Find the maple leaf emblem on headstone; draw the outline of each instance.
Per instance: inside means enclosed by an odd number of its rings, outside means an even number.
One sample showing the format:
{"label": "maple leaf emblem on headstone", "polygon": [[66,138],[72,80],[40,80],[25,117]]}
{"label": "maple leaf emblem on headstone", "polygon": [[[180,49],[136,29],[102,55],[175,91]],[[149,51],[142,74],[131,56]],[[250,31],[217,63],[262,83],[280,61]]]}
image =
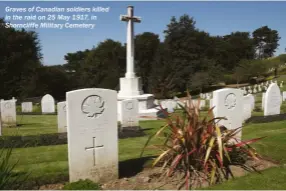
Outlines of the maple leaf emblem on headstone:
{"label": "maple leaf emblem on headstone", "polygon": [[104,111],[104,102],[100,96],[94,95],[92,96],[90,96],[84,100],[82,107],[82,111],[87,114],[88,117],[96,117]]}
{"label": "maple leaf emblem on headstone", "polygon": [[232,94],[227,95],[225,99],[225,106],[229,109],[231,109],[235,107],[236,105],[236,98],[235,94],[231,93]]}

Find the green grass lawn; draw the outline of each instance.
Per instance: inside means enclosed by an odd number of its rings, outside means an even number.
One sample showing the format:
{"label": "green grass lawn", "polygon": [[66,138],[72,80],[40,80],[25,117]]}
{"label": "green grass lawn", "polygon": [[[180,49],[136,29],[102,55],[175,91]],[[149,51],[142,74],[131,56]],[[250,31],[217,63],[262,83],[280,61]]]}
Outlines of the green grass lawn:
{"label": "green grass lawn", "polygon": [[[55,146],[46,146],[14,149],[11,162],[19,161],[19,162],[15,170],[19,172],[31,172],[30,179],[36,179],[40,181],[56,182],[65,176],[64,181],[68,175],[68,166],[67,145],[57,145]],[[243,139],[245,140],[257,137],[266,136],[266,138],[254,144],[254,147],[257,148],[258,152],[279,161],[283,164],[286,164],[286,121],[281,121],[279,122],[252,124],[246,124],[243,128]],[[206,188],[209,189],[286,189],[286,167],[282,166],[268,169],[264,171],[262,175],[253,173],[212,187]],[[32,135],[52,133],[57,133],[57,115],[17,115],[17,122],[21,125],[17,128],[3,128],[3,136],[26,135]],[[143,137],[123,139],[119,139],[119,160],[122,161],[139,158],[142,149],[148,138],[148,136]],[[141,121],[140,124],[147,134],[151,135],[163,125],[165,121]],[[256,106],[260,107],[262,94],[258,93],[256,96]],[[157,154],[156,150],[148,150],[144,156],[149,156]],[[254,111],[251,116],[263,116],[263,111]],[[286,102],[284,102],[281,108],[281,113],[286,113]],[[160,144],[160,138],[154,141]],[[286,82],[286,75],[282,79]],[[203,117],[207,112],[202,112]]]}
{"label": "green grass lawn", "polygon": [[[67,145],[59,145],[55,146],[46,146],[30,148],[18,148],[14,150],[11,162],[17,161],[19,158],[19,162],[16,167],[16,171],[21,172],[31,172],[30,179],[37,179],[42,180],[55,179],[68,176],[68,168]],[[277,122],[260,124],[247,124],[243,129],[243,139],[250,139],[256,137],[269,136],[254,145],[261,154],[269,156],[276,160],[279,160],[282,164],[286,163],[286,121]],[[279,167],[265,170],[262,175],[256,174],[252,174],[209,188],[210,189],[281,189],[286,188],[286,182],[282,181],[286,179],[286,168]],[[20,131],[24,134],[27,129],[27,134],[36,134],[44,132],[56,132],[56,120],[55,116],[42,116],[24,116],[23,120],[26,124],[31,123],[31,125],[27,125]],[[123,139],[119,139],[119,160],[121,161],[138,158],[144,145],[149,137],[147,136],[143,137]],[[147,131],[145,132],[149,135],[155,132],[160,126],[164,124],[164,121],[143,121],[139,124]],[[148,156],[156,154],[156,151],[151,150],[146,152],[144,156]],[[5,133],[9,132],[10,129],[3,128]],[[154,141],[160,143],[159,139]]]}
{"label": "green grass lawn", "polygon": [[24,136],[29,135],[46,134],[51,133],[57,133],[57,116],[55,115],[17,115],[17,124],[19,124],[19,126],[15,128],[3,128],[2,135],[7,136],[15,136],[20,135]]}

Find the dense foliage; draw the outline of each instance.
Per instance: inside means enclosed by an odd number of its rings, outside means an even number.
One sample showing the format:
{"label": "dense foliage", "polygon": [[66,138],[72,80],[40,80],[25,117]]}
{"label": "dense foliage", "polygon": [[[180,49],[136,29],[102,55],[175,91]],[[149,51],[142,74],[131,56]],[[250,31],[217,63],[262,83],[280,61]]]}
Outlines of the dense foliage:
{"label": "dense foliage", "polygon": [[173,113],[171,114],[162,109],[165,114],[166,120],[166,125],[162,126],[157,132],[148,139],[146,145],[147,147],[151,139],[163,134],[162,144],[151,145],[152,149],[157,148],[161,154],[153,161],[153,166],[162,166],[162,177],[170,177],[174,175],[181,177],[181,182],[178,189],[180,189],[184,184],[187,191],[191,187],[196,187],[201,186],[205,183],[213,184],[218,183],[233,177],[233,173],[231,167],[232,165],[240,167],[245,170],[250,171],[256,171],[255,167],[247,161],[251,160],[259,160],[260,156],[256,152],[249,144],[257,141],[262,138],[257,138],[250,140],[242,141],[237,137],[240,133],[241,127],[235,129],[229,130],[217,123],[221,120],[227,120],[224,118],[214,118],[212,108],[208,111],[208,115],[203,118],[200,114],[199,103],[196,105],[192,104],[190,95],[188,101],[185,105],[179,105],[183,111],[183,114]]}
{"label": "dense foliage", "polygon": [[[212,36],[208,33],[197,28],[195,19],[187,15],[183,15],[178,18],[172,17],[164,32],[165,38],[160,42],[159,35],[151,32],[145,32],[135,36],[135,58],[136,72],[141,78],[144,92],[154,94],[159,98],[171,97],[183,92],[187,88],[200,92],[211,86],[221,82],[230,83],[248,82],[251,77],[268,76],[270,68],[278,68],[281,63],[286,63],[285,54],[273,59],[267,59],[273,56],[278,46],[279,36],[278,31],[272,30],[266,25],[251,32],[245,31],[235,31],[224,36]],[[0,53],[0,98],[5,99],[15,97],[19,100],[43,95],[48,93],[52,95],[58,100],[64,100],[66,92],[75,89],[93,87],[114,89],[119,90],[119,78],[124,76],[126,67],[126,45],[108,38],[91,49],[82,50],[72,53],[68,53],[64,56],[66,64],[62,65],[46,66],[42,64],[41,48],[37,33],[32,31],[18,30],[3,27],[5,21],[0,19]]]}
{"label": "dense foliage", "polygon": [[65,184],[62,190],[101,190],[101,188],[99,184],[95,183],[90,180],[78,180],[80,181]]}

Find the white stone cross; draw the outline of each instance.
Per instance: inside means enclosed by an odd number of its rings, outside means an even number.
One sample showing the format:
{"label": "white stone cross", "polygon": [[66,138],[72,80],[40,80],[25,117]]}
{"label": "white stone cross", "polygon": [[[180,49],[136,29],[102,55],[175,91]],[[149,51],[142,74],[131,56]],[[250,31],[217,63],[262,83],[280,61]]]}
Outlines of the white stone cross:
{"label": "white stone cross", "polygon": [[137,76],[135,76],[134,67],[134,22],[140,23],[141,22],[141,18],[139,17],[135,17],[133,14],[133,6],[128,6],[127,9],[127,15],[120,15],[120,20],[123,21],[127,22],[127,62],[125,78],[133,78]]}
{"label": "white stone cross", "polygon": [[96,163],[95,162],[95,156],[96,152],[95,154],[95,149],[102,148],[103,148],[103,145],[98,145],[97,147],[95,141],[96,143],[95,139],[97,138],[93,137],[93,146],[91,147],[86,147],[85,150],[92,150],[93,151],[93,155],[94,167]]}

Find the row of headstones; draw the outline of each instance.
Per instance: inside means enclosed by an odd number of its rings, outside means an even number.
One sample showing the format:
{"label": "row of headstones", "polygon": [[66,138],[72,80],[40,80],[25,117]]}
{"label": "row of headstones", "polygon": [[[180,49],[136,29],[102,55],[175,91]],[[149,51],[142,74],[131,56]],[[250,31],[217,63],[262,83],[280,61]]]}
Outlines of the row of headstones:
{"label": "row of headstones", "polygon": [[[66,98],[67,123],[68,139],[68,149],[69,171],[70,180],[71,182],[83,179],[89,179],[96,182],[102,182],[117,178],[118,178],[118,141],[117,118],[117,92],[113,90],[99,89],[84,89],[68,92],[67,91]],[[242,126],[243,116],[242,117],[243,109],[242,103],[243,97],[243,91],[236,89],[222,89],[213,92],[213,104],[217,106],[214,110],[214,114],[217,116],[226,117],[227,120],[218,122],[222,125],[229,129],[233,129]],[[238,135],[239,140],[240,135]]]}
{"label": "row of headstones", "polygon": [[[181,100],[175,97],[174,99],[157,100],[154,101],[155,106],[156,105],[160,105],[163,107],[161,108],[166,108],[169,113],[173,113],[175,109],[178,109],[179,107],[179,103],[182,107],[183,106],[186,104],[188,105],[189,102],[186,100]],[[199,104],[199,100],[192,100],[192,104],[196,106],[199,106],[200,109],[204,107],[206,107],[206,100],[200,100],[200,102]]]}
{"label": "row of headstones", "polygon": [[[264,116],[275,115],[280,114],[280,110],[282,102],[282,101],[286,101],[286,92],[281,93],[280,89],[277,83],[272,83],[268,88],[266,92],[267,93],[263,93],[262,100],[262,108],[264,111]],[[255,97],[251,94],[247,94],[249,95],[243,96],[242,104],[243,106],[243,119],[244,121],[250,118],[251,116],[251,112],[254,110],[255,106]],[[214,100],[210,100],[210,107],[214,107],[213,101]]]}
{"label": "row of headstones", "polygon": [[[1,108],[1,124],[4,126],[16,126],[16,101],[17,101],[14,97],[10,100],[3,100],[2,98],[0,106]],[[42,112],[45,113],[54,113],[55,111],[55,103],[54,98],[50,95],[48,94],[42,97],[41,104]],[[31,102],[22,102],[21,105],[22,112],[27,112],[25,113],[32,112],[33,108],[33,103]]]}
{"label": "row of headstones", "polygon": [[[253,86],[248,86],[241,88],[238,89],[243,90],[245,96],[247,94],[258,93],[262,92],[267,91],[267,89],[271,83],[275,83],[278,84],[278,82],[276,81],[271,80],[270,82],[268,81],[264,83],[262,81],[262,83],[257,85],[257,84]],[[281,89],[283,87],[283,83],[285,82],[281,81],[279,86],[280,86]]]}
{"label": "row of headstones", "polygon": [[[42,97],[41,102],[41,109],[42,113],[55,113],[55,101],[53,97],[49,94],[46,94],[46,95]],[[21,108],[23,113],[28,113],[33,111],[33,103],[31,102],[22,102],[21,104]]]}
{"label": "row of headstones", "polygon": [[[58,111],[58,119],[66,118],[66,125],[68,133],[68,147],[69,167],[70,181],[76,181],[80,179],[89,179],[98,182],[118,178],[118,150],[117,97],[117,92],[113,90],[101,89],[83,89],[66,93],[66,101],[57,103]],[[4,113],[8,113],[6,107],[13,108],[12,103],[14,104],[14,109],[10,110],[15,112],[16,99],[14,102],[1,100],[1,110],[6,110]],[[127,110],[135,108],[133,104],[137,100],[125,100],[120,104],[126,104],[126,107],[121,107]]]}
{"label": "row of headstones", "polygon": [[[66,108],[68,139],[68,149],[69,171],[70,180],[71,182],[83,179],[89,179],[96,182],[101,182],[113,179],[118,178],[118,141],[117,118],[117,92],[113,90],[99,89],[82,89],[66,93],[66,106],[62,105],[62,108]],[[213,92],[213,103],[215,106],[214,113],[216,117],[226,117],[227,120],[218,123],[229,129],[234,129],[242,126],[243,116],[243,105],[241,104],[243,100],[243,93],[241,90],[228,88],[219,90]],[[238,140],[242,134],[238,134]],[[60,114],[62,109],[58,108]]]}
{"label": "row of headstones", "polygon": [[[123,129],[127,127],[130,128],[134,127],[135,128],[139,127],[139,101],[136,99],[128,99],[124,100],[120,101],[122,102],[117,102],[118,107],[122,111],[117,113],[121,115],[117,118],[120,123],[120,124]],[[58,132],[60,133],[67,132],[67,118],[66,101],[62,101],[64,102],[58,102],[57,105],[57,110]]]}
{"label": "row of headstones", "polygon": [[[69,169],[70,181],[76,181],[80,179],[89,179],[98,182],[118,178],[118,153],[117,100],[117,92],[113,90],[101,89],[84,89],[68,92],[67,91],[65,104],[62,104],[62,110],[66,112],[66,116],[68,136],[68,151]],[[237,89],[228,88],[219,90],[213,92],[213,101],[215,117],[226,117],[227,119],[219,122],[219,124],[224,126],[229,129],[234,129],[242,126],[244,109],[243,106],[243,91]],[[272,102],[276,103],[277,95],[281,95],[277,84],[271,84],[266,93],[266,102]],[[59,115],[61,109],[59,108],[62,103],[58,103]],[[240,140],[241,132],[238,137]],[[265,105],[267,107],[271,104]]]}
{"label": "row of headstones", "polygon": [[210,94],[212,93],[203,93],[205,94],[201,93],[200,94],[200,98],[203,99],[210,100],[212,95]]}

